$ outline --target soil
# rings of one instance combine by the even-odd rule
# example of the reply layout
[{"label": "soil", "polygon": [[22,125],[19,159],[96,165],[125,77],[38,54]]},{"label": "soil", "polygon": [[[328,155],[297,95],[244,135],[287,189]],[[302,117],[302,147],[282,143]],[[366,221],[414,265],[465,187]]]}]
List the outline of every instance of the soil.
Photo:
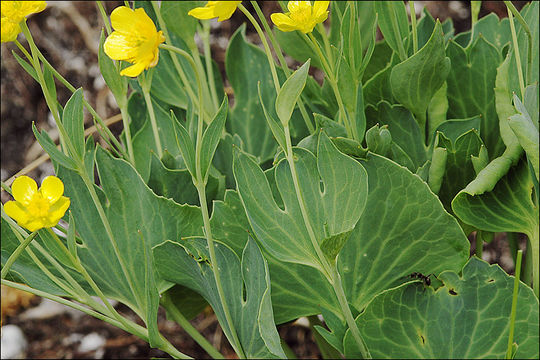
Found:
[{"label": "soil", "polygon": [[[68,81],[76,87],[83,87],[86,98],[104,119],[116,115],[119,111],[100,74],[97,62],[97,45],[103,24],[94,2],[49,2],[48,7],[42,13],[32,16],[28,23],[35,40],[45,56]],[[28,340],[27,358],[170,358],[167,354],[155,349],[151,349],[146,342],[111,325],[86,315],[76,317],[66,314],[45,320],[24,321],[18,318],[18,310],[3,318],[3,324],[14,324],[20,327]],[[13,43],[2,43],[1,48],[1,177],[4,182],[42,154],[31,130],[32,122],[39,129],[45,129],[52,135],[56,131],[39,86],[19,65],[11,54],[13,50],[20,52]],[[290,323],[278,326],[279,333],[299,358],[321,358],[320,353],[308,327]],[[456,32],[466,31],[470,26],[469,4],[463,1],[437,2],[416,1],[416,8],[426,6],[433,16],[442,20],[452,16]],[[196,358],[209,357],[177,324],[166,319],[163,309],[159,310],[159,324],[161,333],[182,351]],[[222,22],[212,30],[212,53],[223,72],[227,40],[245,19],[238,10],[229,21]],[[236,357],[213,316],[203,312],[191,322],[208,339],[228,358]],[[513,262],[509,254],[508,245],[503,235],[498,235],[492,242],[484,246],[484,259],[492,263],[498,263],[509,273],[513,273]],[[69,340],[72,334],[89,334],[93,332],[104,336],[107,340],[102,352],[81,353],[77,351],[79,342]],[[507,16],[503,2],[483,1],[480,17],[492,11],[500,17]],[[50,162],[45,162],[27,174],[40,182],[44,177],[54,173]],[[266,17],[280,9],[276,2],[263,2],[261,6]],[[57,90],[60,103],[65,103],[71,94],[57,81]],[[254,43],[260,43],[252,26],[247,24],[248,39]],[[118,1],[103,2],[108,13],[124,2]],[[116,309],[125,314],[132,312],[126,307],[120,304]],[[121,124],[110,127],[115,134],[121,130]],[[527,2],[515,1],[515,6],[519,9]],[[2,202],[9,200],[9,195],[2,191]],[[18,40],[27,45],[21,34]],[[472,245],[471,249],[475,249],[473,236],[471,236]],[[39,303],[39,297],[30,303]],[[246,2],[245,6],[250,10],[250,5]],[[4,302],[4,289],[1,296]],[[522,247],[525,240],[521,238]]]}]

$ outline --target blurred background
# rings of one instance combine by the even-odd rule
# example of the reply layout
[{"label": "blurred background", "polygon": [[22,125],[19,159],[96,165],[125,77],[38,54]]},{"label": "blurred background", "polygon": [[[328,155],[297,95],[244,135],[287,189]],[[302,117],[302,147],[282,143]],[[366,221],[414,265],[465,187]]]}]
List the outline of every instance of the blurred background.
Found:
[{"label": "blurred background", "polygon": [[[34,296],[2,286],[1,294],[2,332],[2,358],[129,358],[170,357],[163,352],[150,348],[147,343],[110,325],[80,312]],[[97,56],[99,38],[103,23],[95,2],[65,1],[49,1],[44,11],[31,17],[28,24],[37,45],[52,65],[76,88],[83,86],[85,97],[103,119],[111,118],[120,112],[99,71]],[[38,84],[19,65],[10,52],[20,52],[13,43],[1,43],[1,142],[1,180],[6,181],[26,167],[25,174],[34,178],[39,184],[44,177],[53,174],[53,169],[30,129],[33,121],[39,129],[45,129],[54,139],[57,132]],[[470,29],[470,3],[465,1],[415,1],[415,10],[418,18],[425,6],[435,18],[443,20],[452,17],[456,34]],[[321,358],[305,318],[278,327],[281,336],[300,358]],[[219,23],[212,20],[211,46],[213,55],[223,74],[225,53],[230,36],[246,19],[238,10],[230,20]],[[160,330],[178,349],[197,358],[208,356],[175,322],[166,320],[164,312],[159,311]],[[192,321],[195,327],[227,357],[235,357],[212,312],[209,308]],[[486,261],[499,264],[510,273],[513,265],[505,239],[497,235],[494,241],[485,245],[483,256]],[[507,16],[504,3],[497,1],[483,1],[480,16],[493,12],[501,18]],[[271,13],[281,11],[277,2],[264,1],[259,3],[268,20]],[[57,81],[57,92],[60,103],[64,104],[72,94]],[[248,21],[246,34],[251,42],[260,45],[260,40]],[[118,6],[123,5],[122,1],[105,1],[104,5],[108,13]],[[115,305],[120,312],[135,317],[126,306]],[[113,133],[118,134],[122,128],[119,122],[111,126]],[[512,1],[519,10],[527,1]],[[2,191],[1,199],[4,204],[10,196]],[[91,125],[91,118],[86,113],[86,128]],[[18,39],[23,45],[27,44],[22,33]],[[249,11],[251,7],[246,1],[244,5]],[[287,59],[290,65],[296,64],[292,59]],[[315,74],[320,81],[321,74]]]}]

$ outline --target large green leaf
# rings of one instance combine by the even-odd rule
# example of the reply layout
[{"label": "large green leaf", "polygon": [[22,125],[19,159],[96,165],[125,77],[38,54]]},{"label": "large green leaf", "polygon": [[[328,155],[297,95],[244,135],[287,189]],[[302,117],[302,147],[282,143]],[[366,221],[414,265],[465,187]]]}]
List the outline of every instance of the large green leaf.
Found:
[{"label": "large green leaf", "polygon": [[413,113],[421,126],[421,130],[424,131],[423,126],[425,123],[427,109],[432,97],[445,81],[450,69],[450,59],[445,57],[444,38],[441,25],[437,20],[437,22],[430,39],[425,46],[412,56],[394,67],[391,72],[390,81],[392,92],[395,98]]},{"label": "large green leaf", "polygon": [[[77,221],[77,230],[83,242],[78,248],[77,252],[83,264],[107,297],[116,299],[132,307],[143,319],[148,318],[142,312],[152,309],[147,308],[147,286],[145,266],[145,253],[150,247],[169,239],[178,241],[181,236],[202,234],[202,218],[198,208],[186,205],[179,205],[172,201],[155,195],[144,183],[139,174],[125,161],[112,158],[105,150],[97,148],[96,162],[102,189],[93,186],[97,193],[116,246],[110,238],[91,196],[79,175],[65,168],[60,168],[58,174],[65,184],[65,193],[71,200],[71,210]],[[162,281],[158,286],[161,290],[164,285]]]},{"label": "large green leaf", "polygon": [[437,274],[445,270],[459,271],[468,258],[470,244],[454,217],[446,212],[436,196],[430,191],[426,183],[406,169],[383,157],[370,154],[362,164],[368,173],[369,192],[367,204],[363,214],[338,258],[344,286],[349,301],[360,311],[376,295],[382,291],[396,285],[400,279],[414,272]]},{"label": "large green leaf", "polygon": [[226,55],[226,71],[235,95],[235,104],[229,114],[229,120],[226,125],[228,131],[232,134],[237,134],[242,138],[246,151],[261,158],[261,163],[271,158],[276,150],[276,145],[271,132],[266,123],[262,109],[259,102],[257,84],[260,80],[261,93],[267,109],[273,108],[275,96],[275,92],[267,58],[262,50],[246,41],[245,36],[245,26],[241,26],[230,39]]},{"label": "large green leaf", "polygon": [[[378,25],[388,45],[392,48],[395,53],[399,53],[399,42],[402,46],[406,52],[406,45],[404,41],[409,34],[409,24],[406,9],[404,3],[400,1],[392,1],[384,2],[376,1],[374,7],[375,11],[378,15]],[[394,28],[394,22],[398,26]]]},{"label": "large green leaf", "polygon": [[[242,254],[242,261],[228,246],[215,242],[216,264],[211,264],[205,239],[193,239],[181,243],[167,241],[153,248],[154,258],[159,274],[165,279],[185,286],[199,293],[211,304],[226,335],[233,345],[240,345],[247,358],[268,358],[285,357],[273,319],[270,292],[270,281],[267,264],[254,240],[247,241]],[[226,303],[240,344],[235,344],[231,329],[225,315],[216,286],[216,282],[211,266],[218,266]],[[247,238],[247,234],[242,237]]]},{"label": "large green leaf", "polygon": [[197,30],[198,20],[187,13],[191,10],[201,4],[199,1],[170,1],[161,3],[160,12],[167,28],[171,32],[175,34],[182,39],[189,45],[196,45],[195,43],[194,36]]},{"label": "large green leaf", "polygon": [[[294,154],[299,185],[307,212],[307,216],[319,246],[329,237],[352,230],[361,215],[366,200],[367,180],[365,172],[360,164],[338,151],[325,134],[320,133],[317,157],[305,149],[295,147]],[[302,216],[288,162],[282,159],[276,167],[275,176],[278,189],[284,204],[284,210],[278,207],[274,199],[268,182],[259,166],[245,154],[238,151],[233,166],[239,194],[255,234],[266,250],[283,261],[297,263],[312,266],[324,272],[324,268],[308,235],[305,220]],[[321,192],[321,181],[325,190]]]},{"label": "large green leaf", "polygon": [[452,62],[452,67],[447,80],[447,91],[449,107],[448,112],[448,118],[461,119],[482,115],[480,134],[485,143],[491,158],[499,156],[505,148],[499,132],[499,124],[495,106],[494,90],[497,73],[497,67],[503,62],[499,50],[480,36],[473,45],[465,49],[451,40],[448,45],[447,54]]},{"label": "large green leaf", "polygon": [[[507,275],[498,265],[491,265],[474,257],[464,267],[462,277],[451,271],[443,272],[438,278],[445,284],[436,290],[415,281],[385,292],[374,299],[356,321],[372,356],[376,358],[442,358],[453,359],[504,358],[507,350],[514,277]],[[538,302],[531,289],[520,282],[515,326],[514,341],[518,344],[515,358],[538,358]],[[345,354],[352,358],[358,355],[354,350],[354,341],[349,330],[345,339]]]}]

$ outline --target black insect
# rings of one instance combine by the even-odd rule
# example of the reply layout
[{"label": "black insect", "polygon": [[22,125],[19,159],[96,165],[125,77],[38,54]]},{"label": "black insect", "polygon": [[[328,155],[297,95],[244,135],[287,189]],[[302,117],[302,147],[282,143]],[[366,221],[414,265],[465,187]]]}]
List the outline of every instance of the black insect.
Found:
[{"label": "black insect", "polygon": [[430,276],[433,274],[428,274],[427,276],[421,273],[417,272],[414,272],[411,274],[407,276],[413,279],[421,279],[426,287],[431,285],[431,281]]}]

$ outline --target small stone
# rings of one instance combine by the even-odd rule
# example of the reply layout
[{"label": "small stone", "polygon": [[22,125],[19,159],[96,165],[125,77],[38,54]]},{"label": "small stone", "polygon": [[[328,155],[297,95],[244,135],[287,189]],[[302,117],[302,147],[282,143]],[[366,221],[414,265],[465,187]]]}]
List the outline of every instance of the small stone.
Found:
[{"label": "small stone", "polygon": [[81,352],[87,352],[94,351],[99,349],[106,343],[106,339],[100,335],[94,332],[92,332],[84,337],[81,341],[80,346],[79,344],[78,351]]},{"label": "small stone", "polygon": [[5,359],[24,358],[27,347],[27,341],[22,331],[18,326],[14,325],[6,325],[1,327],[1,358]]}]

